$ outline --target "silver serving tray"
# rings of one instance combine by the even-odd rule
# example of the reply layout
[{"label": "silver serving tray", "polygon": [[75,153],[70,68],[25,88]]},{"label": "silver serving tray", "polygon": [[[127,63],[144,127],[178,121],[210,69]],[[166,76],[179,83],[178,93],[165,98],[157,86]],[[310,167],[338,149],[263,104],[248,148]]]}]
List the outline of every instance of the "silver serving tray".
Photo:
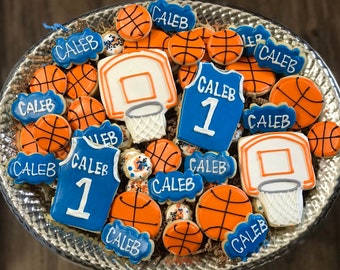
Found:
[{"label": "silver serving tray", "polygon": [[[153,256],[152,260],[136,265],[131,265],[126,259],[117,257],[112,253],[106,251],[98,235],[88,233],[52,222],[49,216],[49,211],[53,191],[48,185],[15,185],[6,170],[9,159],[17,155],[15,144],[16,123],[11,116],[11,105],[19,93],[26,91],[28,82],[36,68],[45,63],[51,63],[51,49],[57,37],[65,37],[70,34],[59,30],[50,34],[29,50],[14,67],[2,89],[2,97],[0,107],[0,172],[1,178],[0,187],[3,195],[8,205],[21,224],[38,240],[59,254],[77,263],[96,269],[220,269],[253,268],[271,261],[283,254],[302,237],[324,218],[335,200],[340,187],[339,179],[340,171],[340,155],[326,159],[319,159],[315,168],[317,179],[316,187],[312,190],[304,193],[304,216],[301,224],[297,226],[277,229],[271,228],[267,243],[258,252],[249,257],[246,262],[240,261],[220,260],[224,257],[213,251],[183,258],[179,258],[169,254],[164,257],[160,256]],[[301,74],[310,78],[316,82],[323,92],[325,104],[320,120],[328,120],[340,123],[340,112],[339,108],[340,90],[330,70],[318,54],[303,40],[284,27],[257,15],[237,9],[208,3],[185,1],[176,1],[182,5],[189,4],[196,11],[199,21],[213,25],[236,26],[247,24],[253,26],[260,24],[264,25],[271,33],[274,38],[285,43],[304,48],[307,54],[306,66]],[[86,26],[102,33],[112,25],[115,15],[122,6],[112,6],[91,12],[76,19],[65,25],[71,32],[78,32]],[[146,6],[148,2],[139,3]]]}]

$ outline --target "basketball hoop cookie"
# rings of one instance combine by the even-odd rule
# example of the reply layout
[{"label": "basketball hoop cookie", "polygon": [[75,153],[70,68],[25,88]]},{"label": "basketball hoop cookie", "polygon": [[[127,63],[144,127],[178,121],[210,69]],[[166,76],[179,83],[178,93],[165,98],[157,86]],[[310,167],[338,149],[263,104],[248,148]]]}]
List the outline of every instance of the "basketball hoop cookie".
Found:
[{"label": "basketball hoop cookie", "polygon": [[137,52],[123,53],[116,56],[107,57],[98,62],[98,66],[100,93],[107,116],[112,119],[119,120],[125,120],[127,128],[130,132],[134,142],[138,143],[160,138],[165,135],[166,120],[164,114],[168,109],[177,105],[177,90],[173,78],[170,65],[166,53],[158,50],[145,50]]}]

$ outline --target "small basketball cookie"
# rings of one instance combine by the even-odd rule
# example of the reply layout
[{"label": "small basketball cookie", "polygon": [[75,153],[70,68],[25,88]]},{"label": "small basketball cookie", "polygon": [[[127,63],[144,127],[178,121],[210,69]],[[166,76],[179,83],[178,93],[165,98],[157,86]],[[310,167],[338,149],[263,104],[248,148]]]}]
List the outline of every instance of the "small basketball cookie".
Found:
[{"label": "small basketball cookie", "polygon": [[318,122],[313,125],[309,131],[307,135],[311,150],[312,154],[318,157],[331,157],[335,155],[339,152],[340,148],[340,128],[335,122],[327,121],[321,121],[323,122]]},{"label": "small basketball cookie", "polygon": [[67,72],[67,81],[68,85],[67,86],[66,95],[73,99],[75,99],[81,96],[93,95],[96,92],[98,84],[97,81],[97,72],[96,68],[89,64],[84,64],[80,65],[75,66]]},{"label": "small basketball cookie", "polygon": [[123,167],[124,172],[126,177],[132,180],[137,180],[146,179],[151,175],[152,171],[152,165],[151,161],[149,157],[142,153],[137,153],[125,159]]},{"label": "small basketball cookie", "polygon": [[213,28],[206,26],[200,26],[202,27],[198,27],[192,30],[192,32],[196,33],[201,37],[205,44],[206,49],[205,54],[202,60],[211,61],[209,54],[207,50],[207,46],[209,39],[211,36],[215,31]]},{"label": "small basketball cookie", "polygon": [[234,31],[229,29],[224,29],[226,30],[221,30],[213,33],[209,39],[207,46],[207,50],[211,59],[216,63],[223,65],[227,65],[237,61],[242,55],[243,49],[243,42],[241,37]]},{"label": "small basketball cookie", "polygon": [[136,4],[132,4],[124,7],[118,11],[116,21],[116,28],[118,33],[124,40],[133,41],[137,41],[142,39],[146,37],[150,33],[152,26],[152,20],[151,16],[147,10],[147,9],[142,6]]},{"label": "small basketball cookie", "polygon": [[181,151],[177,145],[171,141],[166,139],[160,139],[150,143],[147,147],[145,151],[145,155],[149,157],[153,166],[153,174],[156,174],[158,172],[169,172],[177,170],[181,164],[182,154],[181,156]]},{"label": "small basketball cookie", "polygon": [[60,150],[64,148],[69,142],[71,138],[72,132],[69,124],[67,120],[63,117],[59,115],[53,114],[48,114],[39,118],[35,123],[33,134],[35,140],[40,148],[46,151],[51,152],[55,152]]},{"label": "small basketball cookie", "polygon": [[151,238],[155,238],[159,231],[160,227],[162,223],[162,214],[160,209],[157,203],[150,197],[144,193],[140,192],[130,191],[126,191],[118,195],[117,195],[112,204],[109,221],[112,222],[117,219],[121,220],[126,226],[133,226],[141,232],[148,232]]},{"label": "small basketball cookie", "polygon": [[234,70],[238,72],[244,76],[243,87],[245,94],[250,95],[262,96],[270,91],[271,87],[275,84],[276,78],[275,73],[271,69],[259,67],[258,63],[253,56],[245,56],[240,58],[237,62],[231,64],[226,67],[227,70]]},{"label": "small basketball cookie", "polygon": [[185,204],[181,203],[176,203],[168,206],[168,207],[165,214],[166,220],[168,223],[171,222],[178,220],[191,220],[192,218],[192,212],[189,206]]},{"label": "small basketball cookie", "polygon": [[67,117],[71,127],[74,130],[79,129],[83,130],[88,127],[94,125],[100,125],[106,118],[105,110],[102,104],[96,99],[92,97],[88,96],[81,96],[75,100],[69,105]]},{"label": "small basketball cookie", "polygon": [[67,79],[66,75],[61,69],[54,65],[47,65],[43,67],[42,67],[35,71],[31,80],[30,79],[29,88],[30,92],[40,92],[44,93],[48,91],[49,90],[54,90],[58,93],[60,94],[64,94],[67,88]]},{"label": "small basketball cookie", "polygon": [[39,147],[39,146],[34,137],[34,123],[32,123],[22,127],[20,131],[18,132],[16,141],[18,150],[24,152],[25,154],[38,153],[46,154],[48,152]]},{"label": "small basketball cookie", "polygon": [[163,243],[166,249],[174,255],[183,256],[189,255],[197,251],[200,247],[202,243],[203,239],[203,234],[197,224],[192,221],[188,220],[179,220],[173,222],[166,226],[163,233]]},{"label": "small basketball cookie", "polygon": [[166,52],[169,57],[168,50],[168,45],[169,39],[170,37],[164,32],[160,30],[156,29],[152,29],[149,35],[143,39],[142,39],[138,41],[125,41],[124,44],[124,52],[131,52],[143,50],[148,49],[158,49]]},{"label": "small basketball cookie", "polygon": [[282,102],[286,102],[288,106],[293,107],[296,113],[296,121],[292,128],[292,129],[296,130],[304,128],[312,124],[316,121],[320,114],[322,110],[323,106],[323,96],[321,92],[314,82],[307,77],[299,76],[288,76],[280,79],[273,87],[270,93],[269,101],[277,105]]},{"label": "small basketball cookie", "polygon": [[124,40],[114,31],[108,31],[103,34],[102,35],[103,43],[104,47],[104,51],[103,52],[106,56],[110,56],[118,54],[122,52],[124,47],[123,44],[124,44]]},{"label": "small basketball cookie", "polygon": [[238,223],[245,221],[249,213],[252,213],[252,205],[247,195],[238,187],[230,185],[218,185],[208,190],[201,196],[196,208],[196,221],[204,233],[211,239],[222,241],[226,232],[232,231]]},{"label": "small basketball cookie", "polygon": [[168,46],[169,50],[169,54],[174,62],[180,65],[193,65],[202,59],[205,53],[205,45],[203,40],[198,34],[191,31],[181,32],[177,33],[170,38]]},{"label": "small basketball cookie", "polygon": [[185,66],[181,66],[178,72],[178,77],[179,83],[182,88],[183,89],[193,81],[195,77],[197,69],[198,69],[198,64],[193,64],[195,65]]}]

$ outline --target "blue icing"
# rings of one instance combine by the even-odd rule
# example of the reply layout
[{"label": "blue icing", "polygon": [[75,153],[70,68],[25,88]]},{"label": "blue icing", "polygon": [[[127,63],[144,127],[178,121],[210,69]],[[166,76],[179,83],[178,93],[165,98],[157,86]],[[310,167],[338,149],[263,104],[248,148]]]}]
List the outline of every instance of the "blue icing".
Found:
[{"label": "blue icing", "polygon": [[232,157],[227,154],[227,152],[222,152],[218,154],[212,152],[208,152],[204,154],[196,150],[192,155],[185,158],[184,167],[185,170],[191,170],[195,173],[199,174],[207,181],[213,183],[221,184],[225,182],[228,178],[232,178],[236,173],[237,169],[236,160]]},{"label": "blue icing", "polygon": [[148,188],[150,197],[156,200],[160,203],[164,203],[167,201],[174,202],[178,202],[185,199],[192,200],[203,191],[204,186],[202,177],[198,174],[194,174],[191,170],[187,170],[183,173],[178,171],[169,172],[169,173],[158,172],[155,177],[148,181]]},{"label": "blue icing", "polygon": [[54,155],[50,153],[46,155],[40,153],[36,153],[28,155],[20,151],[17,156],[9,161],[7,171],[10,177],[14,178],[14,182],[17,184],[27,183],[32,184],[39,184],[43,183],[50,184],[58,177],[58,173],[60,160],[56,159]]},{"label": "blue icing", "polygon": [[232,259],[241,258],[244,262],[253,253],[258,251],[261,245],[262,245],[266,238],[269,228],[266,221],[262,215],[258,214],[249,214],[247,222],[243,222],[239,224],[236,228],[234,233],[228,233],[225,241],[222,242],[222,247],[225,253]]},{"label": "blue icing", "polygon": [[271,69],[275,72],[285,75],[293,75],[299,73],[303,68],[305,63],[305,59],[302,54],[299,48],[292,49],[288,46],[280,43],[276,43],[274,39],[270,38],[263,42],[258,44],[255,49],[254,56],[258,63],[260,67],[267,67]]},{"label": "blue icing", "polygon": [[232,29],[235,31],[242,37],[244,48],[243,54],[246,56],[250,56],[254,54],[254,51],[257,44],[262,40],[267,40],[271,35],[269,31],[265,29],[263,25],[259,25],[255,27],[256,28],[246,25],[242,25],[235,29]]},{"label": "blue icing", "polygon": [[200,62],[196,77],[193,82],[185,88],[179,120],[177,138],[205,149],[220,152],[228,150],[238,123],[241,117],[244,106],[243,85],[243,76],[235,71],[229,71],[217,69],[212,63],[204,63]]},{"label": "blue icing", "polygon": [[177,4],[170,4],[163,0],[157,0],[157,1],[150,3],[148,7],[148,10],[151,15],[153,22],[155,26],[160,28],[166,32],[178,32],[192,30],[196,23],[196,16],[191,7],[191,6],[187,5],[183,7]]},{"label": "blue icing", "polygon": [[13,103],[11,108],[11,112],[13,117],[24,124],[28,124],[34,122],[44,115],[49,114],[62,114],[65,110],[65,103],[64,99],[61,95],[57,94],[52,90],[50,90],[45,93],[37,92],[28,94],[24,93],[20,93],[17,98]]},{"label": "blue icing", "polygon": [[99,126],[91,126],[87,128],[84,130],[76,130],[73,135],[75,137],[80,137],[84,136],[95,143],[105,145],[111,145],[117,147],[122,143],[123,139],[123,133],[120,127],[116,124],[111,124],[110,120],[106,120]]},{"label": "blue icing", "polygon": [[252,133],[261,132],[281,131],[285,131],[294,125],[296,118],[296,114],[294,108],[290,107],[285,103],[277,105],[271,104],[267,104],[260,106],[252,104],[249,109],[244,110],[242,117],[243,126],[247,129]]},{"label": "blue icing", "polygon": [[113,224],[106,224],[102,232],[101,238],[105,246],[108,250],[112,250],[119,256],[125,257],[129,258],[130,262],[134,264],[137,264],[144,260],[148,259],[152,254],[154,250],[154,242],[150,239],[149,234],[145,232],[139,233],[138,230],[133,227],[129,226],[124,226],[120,220],[114,220]]},{"label": "blue icing", "polygon": [[96,60],[98,57],[98,53],[101,53],[103,51],[104,47],[101,35],[99,33],[95,32],[88,28],[87,28],[82,32],[75,33],[69,36],[66,40],[62,38],[56,39],[56,45],[52,49],[52,57],[55,62],[60,66],[64,68],[69,68],[73,64],[82,64],[89,60]]},{"label": "blue icing", "polygon": [[72,140],[71,149],[66,159],[61,162],[59,172],[58,183],[54,199],[51,206],[51,215],[53,219],[63,224],[95,232],[100,232],[105,224],[111,204],[120,183],[118,172],[118,162],[120,151],[116,147],[95,144],[85,137],[74,137]]}]

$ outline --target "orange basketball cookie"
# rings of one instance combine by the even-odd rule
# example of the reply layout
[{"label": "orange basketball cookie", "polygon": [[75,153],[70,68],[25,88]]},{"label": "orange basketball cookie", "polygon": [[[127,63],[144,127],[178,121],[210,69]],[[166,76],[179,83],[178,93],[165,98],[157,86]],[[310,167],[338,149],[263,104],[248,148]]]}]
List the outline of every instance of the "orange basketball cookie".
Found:
[{"label": "orange basketball cookie", "polygon": [[237,62],[231,64],[226,67],[227,70],[233,70],[237,71],[244,76],[243,87],[245,94],[250,95],[262,96],[270,91],[271,87],[275,84],[276,78],[275,73],[271,69],[259,67],[258,63],[253,56],[245,56],[240,58]]},{"label": "orange basketball cookie", "polygon": [[94,125],[100,125],[106,118],[105,110],[102,104],[96,99],[92,97],[88,96],[81,96],[72,102],[69,106],[68,111],[67,118],[73,130],[79,129],[83,130],[88,127]]},{"label": "orange basketball cookie", "polygon": [[118,11],[116,21],[116,28],[118,33],[124,40],[133,41],[137,41],[142,39],[146,37],[150,33],[152,26],[152,20],[151,16],[147,10],[147,9],[142,6],[136,4],[132,4],[124,7]]},{"label": "orange basketball cookie", "polygon": [[116,219],[120,220],[127,226],[133,226],[141,232],[148,232],[151,238],[155,238],[159,232],[162,221],[162,214],[160,209],[157,203],[150,197],[146,194],[141,192],[135,191],[126,191],[118,195],[117,195],[112,204],[110,212],[110,216],[109,221],[112,222]]},{"label": "orange basketball cookie", "polygon": [[58,93],[60,94],[64,94],[66,90],[67,86],[67,79],[66,75],[61,69],[54,65],[47,65],[43,67],[42,67],[35,71],[31,80],[30,79],[29,88],[30,92],[40,92],[44,93],[48,91],[49,90],[54,90]]},{"label": "orange basketball cookie", "polygon": [[237,61],[242,55],[243,51],[243,42],[241,37],[234,31],[229,29],[224,29],[226,30],[221,30],[213,33],[209,39],[207,46],[207,50],[211,59],[217,64],[226,65],[230,64]]},{"label": "orange basketball cookie", "polygon": [[177,170],[180,167],[182,158],[181,151],[177,145],[171,141],[166,139],[160,139],[150,143],[147,147],[145,151],[145,155],[149,157],[153,166],[153,174],[156,174],[158,172],[168,172]]},{"label": "orange basketball cookie", "polygon": [[22,127],[18,134],[17,139],[17,144],[18,150],[23,152],[27,154],[35,153],[39,153],[46,154],[47,152],[39,147],[39,146],[34,137],[34,123],[32,123]]},{"label": "orange basketball cookie", "polygon": [[178,72],[178,77],[179,83],[182,88],[183,89],[194,80],[196,73],[196,72],[198,68],[198,64],[193,64],[195,65],[187,66],[181,66]]},{"label": "orange basketball cookie", "polygon": [[203,234],[197,224],[192,221],[188,220],[179,220],[172,222],[165,227],[163,234],[163,243],[166,249],[170,252],[175,255],[181,256],[185,256],[193,253],[197,251],[200,247],[202,243],[203,239]]},{"label": "orange basketball cookie", "polygon": [[149,35],[146,37],[138,41],[125,41],[124,44],[124,52],[131,52],[138,51],[146,49],[158,49],[164,51],[168,54],[168,45],[169,39],[170,37],[163,31],[156,29],[152,29]]},{"label": "orange basketball cookie", "polygon": [[252,206],[250,201],[246,194],[238,187],[230,185],[218,185],[208,190],[201,196],[199,201],[196,206],[196,221],[204,233],[211,239],[222,241],[226,232],[232,231],[238,223],[245,221],[248,214],[252,213]]},{"label": "orange basketball cookie", "polygon": [[204,57],[205,51],[205,45],[203,40],[198,34],[191,31],[186,31],[177,33],[170,38],[168,46],[169,50],[169,54],[174,62],[180,65],[194,65]]},{"label": "orange basketball cookie", "polygon": [[59,151],[65,147],[69,142],[71,138],[72,131],[68,122],[65,118],[59,115],[53,114],[48,114],[39,118],[35,123],[34,132],[33,134],[36,141],[40,148],[49,152],[55,152]]},{"label": "orange basketball cookie", "polygon": [[318,122],[313,125],[309,131],[307,135],[309,142],[311,151],[315,156],[320,157],[331,157],[335,155],[339,152],[340,148],[340,128],[335,122],[327,121]]},{"label": "orange basketball cookie", "polygon": [[81,96],[93,95],[97,88],[97,72],[96,68],[89,64],[81,64],[83,65],[78,65],[74,67],[67,72],[67,81],[68,85],[67,86],[66,95],[73,99],[75,99]]},{"label": "orange basketball cookie", "polygon": [[275,104],[278,104],[282,102],[286,102],[288,106],[294,107],[296,114],[296,121],[292,128],[296,130],[301,129],[308,126],[312,124],[316,121],[320,114],[322,110],[323,106],[323,96],[321,92],[314,82],[308,78],[301,76],[288,76],[280,79],[273,87],[270,93],[269,101]]},{"label": "orange basketball cookie", "polygon": [[204,58],[203,56],[202,60],[211,61],[210,57],[207,50],[207,46],[209,39],[211,36],[215,31],[214,29],[207,27],[203,26],[201,27],[197,27],[191,31],[199,35],[202,39],[204,41],[206,50],[205,53]]}]

